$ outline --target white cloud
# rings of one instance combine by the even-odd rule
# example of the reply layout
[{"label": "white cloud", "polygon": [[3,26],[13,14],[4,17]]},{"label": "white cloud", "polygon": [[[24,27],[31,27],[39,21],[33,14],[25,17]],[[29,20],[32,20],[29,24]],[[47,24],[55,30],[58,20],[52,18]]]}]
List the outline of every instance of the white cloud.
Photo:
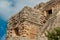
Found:
[{"label": "white cloud", "polygon": [[10,4],[6,1],[0,1],[0,9],[4,9],[8,7]]},{"label": "white cloud", "polygon": [[9,0],[11,1],[7,0],[0,0],[0,17],[2,15],[3,18],[5,18],[5,20],[8,20],[8,18],[20,11],[24,6],[28,6],[32,7],[39,3],[43,1],[46,2],[48,0]]}]

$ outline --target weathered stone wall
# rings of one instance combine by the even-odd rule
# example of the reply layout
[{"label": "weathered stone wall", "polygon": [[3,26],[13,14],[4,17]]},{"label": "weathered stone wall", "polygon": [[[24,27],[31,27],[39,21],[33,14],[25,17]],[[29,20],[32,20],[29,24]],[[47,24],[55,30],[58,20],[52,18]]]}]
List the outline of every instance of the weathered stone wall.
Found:
[{"label": "weathered stone wall", "polygon": [[[43,15],[43,13],[38,10],[27,7],[24,7],[22,11],[15,15],[13,17],[9,19],[9,21],[8,20],[7,37],[6,37],[6,40],[16,40],[16,38],[15,37],[19,38],[17,40],[20,40],[20,39],[22,40],[21,38],[18,37],[26,38],[25,37],[29,39],[26,39],[26,40],[39,40],[39,37],[41,37],[39,36],[40,35],[40,31],[43,26],[44,23],[45,23],[45,16]],[[24,40],[25,40],[25,39]]]},{"label": "weathered stone wall", "polygon": [[[39,4],[39,5],[34,7],[34,8],[27,7],[27,6],[22,9],[19,13],[13,16],[8,20],[8,24],[7,31],[6,40],[47,40],[47,39],[44,34],[46,30],[50,30],[49,31],[56,27],[60,26],[60,19],[59,21],[60,17],[60,1],[59,0],[57,1],[54,0],[52,1],[47,2],[47,4],[41,3],[43,4]],[[40,8],[40,6],[41,6],[41,7]]]}]

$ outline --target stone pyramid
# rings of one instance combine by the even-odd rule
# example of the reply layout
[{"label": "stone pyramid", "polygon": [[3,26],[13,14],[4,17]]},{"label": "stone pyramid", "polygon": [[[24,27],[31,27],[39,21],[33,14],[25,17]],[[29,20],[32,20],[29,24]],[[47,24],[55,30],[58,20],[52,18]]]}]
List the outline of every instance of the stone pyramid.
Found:
[{"label": "stone pyramid", "polygon": [[8,21],[8,24],[7,27],[8,25],[7,29],[6,40],[47,40],[47,39],[44,34],[47,30],[49,31],[56,27],[59,27],[60,25],[60,19],[59,21],[60,17],[60,0],[52,0],[46,3],[41,3],[38,5],[37,5],[33,8],[26,6],[17,14],[11,17]]}]

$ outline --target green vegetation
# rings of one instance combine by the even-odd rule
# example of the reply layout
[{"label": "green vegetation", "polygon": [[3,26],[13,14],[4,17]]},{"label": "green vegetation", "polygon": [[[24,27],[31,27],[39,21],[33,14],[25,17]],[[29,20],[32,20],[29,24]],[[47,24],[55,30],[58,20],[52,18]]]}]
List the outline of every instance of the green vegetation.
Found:
[{"label": "green vegetation", "polygon": [[46,36],[48,39],[49,40],[60,40],[60,27],[56,27],[58,28],[55,28],[51,31],[47,31]]}]

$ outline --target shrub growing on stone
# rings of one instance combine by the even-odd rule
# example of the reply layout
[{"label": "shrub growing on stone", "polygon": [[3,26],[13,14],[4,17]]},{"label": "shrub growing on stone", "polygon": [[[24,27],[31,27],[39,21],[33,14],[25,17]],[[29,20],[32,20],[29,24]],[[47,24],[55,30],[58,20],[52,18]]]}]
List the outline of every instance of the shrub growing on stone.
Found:
[{"label": "shrub growing on stone", "polygon": [[49,31],[47,31],[46,36],[48,39],[49,40],[60,40],[60,27],[56,27],[58,28],[54,28],[53,30]]}]

